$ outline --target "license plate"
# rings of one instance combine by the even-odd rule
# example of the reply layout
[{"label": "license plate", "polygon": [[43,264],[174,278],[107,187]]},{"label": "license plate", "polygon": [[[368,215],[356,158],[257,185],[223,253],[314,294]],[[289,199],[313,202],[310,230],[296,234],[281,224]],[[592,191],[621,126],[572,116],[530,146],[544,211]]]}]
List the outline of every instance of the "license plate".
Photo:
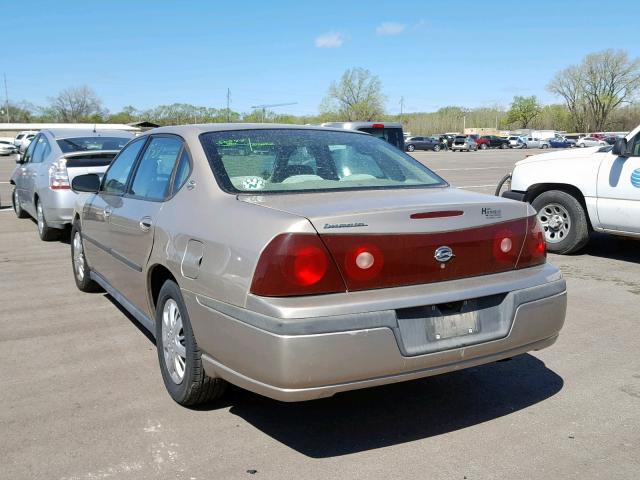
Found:
[{"label": "license plate", "polygon": [[431,318],[427,321],[427,332],[429,339],[433,341],[473,334],[479,332],[478,323],[478,316],[476,311]]}]

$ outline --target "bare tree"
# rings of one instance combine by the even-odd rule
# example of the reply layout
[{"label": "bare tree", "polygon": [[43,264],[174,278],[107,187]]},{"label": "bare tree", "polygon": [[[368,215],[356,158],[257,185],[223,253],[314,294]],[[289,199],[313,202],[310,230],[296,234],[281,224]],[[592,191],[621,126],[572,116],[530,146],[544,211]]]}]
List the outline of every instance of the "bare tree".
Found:
[{"label": "bare tree", "polygon": [[588,55],[583,62],[584,92],[589,111],[593,118],[595,130],[603,130],[610,115],[618,106],[631,100],[640,87],[640,59],[630,61],[626,52],[622,51],[604,50],[606,51]]},{"label": "bare tree", "polygon": [[611,115],[618,107],[631,101],[640,89],[640,59],[629,60],[627,53],[621,50],[616,51],[610,49],[587,55],[580,65],[571,66],[557,73],[554,78],[547,87],[550,92],[562,97],[573,117],[575,126],[578,131],[585,131],[591,128],[597,131],[604,130]]},{"label": "bare tree", "polygon": [[380,79],[368,70],[360,68],[353,68],[345,72],[338,83],[332,82],[327,95],[323,101],[320,108],[324,114],[331,114],[344,120],[371,120],[384,114],[384,102],[385,98],[382,92]]},{"label": "bare tree", "polygon": [[103,115],[102,102],[91,88],[86,86],[68,88],[62,91],[55,97],[51,101],[50,107],[58,119],[64,122],[74,123],[90,119],[93,117]]}]

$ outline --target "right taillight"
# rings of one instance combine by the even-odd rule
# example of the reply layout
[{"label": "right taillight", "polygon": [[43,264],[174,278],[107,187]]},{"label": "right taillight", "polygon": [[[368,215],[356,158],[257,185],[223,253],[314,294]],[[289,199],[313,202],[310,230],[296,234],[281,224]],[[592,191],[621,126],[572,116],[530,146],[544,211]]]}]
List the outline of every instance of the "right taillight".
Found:
[{"label": "right taillight", "polygon": [[536,215],[532,215],[527,220],[528,227],[523,248],[517,264],[517,268],[524,268],[546,263],[546,244],[543,230]]},{"label": "right taillight", "polygon": [[255,271],[250,293],[262,296],[278,297],[323,294],[345,292],[346,287],[331,256],[317,234],[290,233],[279,235],[272,240],[262,252]]}]

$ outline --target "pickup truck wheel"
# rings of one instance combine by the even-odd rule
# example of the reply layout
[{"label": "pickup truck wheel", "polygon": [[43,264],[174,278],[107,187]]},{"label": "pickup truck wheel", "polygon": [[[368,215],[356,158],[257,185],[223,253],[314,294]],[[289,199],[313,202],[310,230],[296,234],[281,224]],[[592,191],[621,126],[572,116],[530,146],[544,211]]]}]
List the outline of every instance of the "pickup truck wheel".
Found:
[{"label": "pickup truck wheel", "polygon": [[407,146],[407,151],[412,152],[415,150],[415,146],[411,144]]},{"label": "pickup truck wheel", "polygon": [[75,282],[78,289],[84,292],[95,292],[102,291],[101,287],[94,281],[90,277],[90,270],[85,256],[84,245],[79,223],[75,222],[72,227],[71,234],[71,256]]},{"label": "pickup truck wheel", "polygon": [[537,211],[537,216],[543,228],[548,251],[553,253],[568,254],[576,251],[584,247],[589,240],[588,222],[584,209],[578,200],[568,193],[557,190],[551,190],[541,194],[533,200],[532,205]]},{"label": "pickup truck wheel", "polygon": [[18,197],[18,193],[15,187],[12,193],[12,203],[14,211],[18,219],[19,218],[26,218],[29,216],[28,215],[22,208]]},{"label": "pickup truck wheel", "polygon": [[49,241],[57,239],[59,237],[60,231],[56,229],[49,227],[46,220],[42,203],[38,198],[36,201],[36,218],[38,233],[41,240],[45,241]]},{"label": "pickup truck wheel", "polygon": [[220,397],[226,389],[226,382],[219,378],[212,378],[207,376],[202,365],[201,352],[196,342],[190,323],[190,319],[179,288],[175,282],[167,280],[161,288],[158,297],[155,322],[157,351],[162,375],[165,386],[173,400],[184,406],[191,406],[211,401]]},{"label": "pickup truck wheel", "polygon": [[503,143],[500,148],[502,149],[506,149],[510,147],[509,146],[507,143]]},{"label": "pickup truck wheel", "polygon": [[546,144],[544,144],[540,147],[543,149],[547,149],[548,147],[548,145]]}]

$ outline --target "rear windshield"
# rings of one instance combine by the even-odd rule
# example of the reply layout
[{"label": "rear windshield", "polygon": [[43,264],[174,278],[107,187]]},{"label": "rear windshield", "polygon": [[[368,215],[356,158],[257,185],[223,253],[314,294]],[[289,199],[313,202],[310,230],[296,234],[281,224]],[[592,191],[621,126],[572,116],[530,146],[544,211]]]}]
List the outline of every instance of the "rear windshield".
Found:
[{"label": "rear windshield", "polygon": [[77,137],[75,138],[60,139],[56,141],[63,153],[98,150],[121,150],[130,139],[131,138],[115,137]]},{"label": "rear windshield", "polygon": [[366,128],[358,128],[358,130],[363,132],[368,133],[389,143],[397,147],[402,150],[404,150],[404,137],[403,132],[401,128]]},{"label": "rear windshield", "polygon": [[445,181],[411,157],[385,142],[367,135],[347,132],[287,129],[264,129],[205,133],[199,137],[219,183],[224,190],[235,193],[248,192],[274,193],[310,191],[427,187],[447,185]]}]

